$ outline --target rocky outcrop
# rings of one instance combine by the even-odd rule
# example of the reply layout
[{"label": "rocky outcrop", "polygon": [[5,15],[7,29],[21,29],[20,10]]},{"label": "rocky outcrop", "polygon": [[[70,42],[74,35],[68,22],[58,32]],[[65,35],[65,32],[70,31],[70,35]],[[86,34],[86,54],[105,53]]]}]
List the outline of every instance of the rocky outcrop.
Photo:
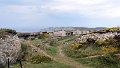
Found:
[{"label": "rocky outcrop", "polygon": [[4,39],[0,39],[0,68],[2,68],[5,64],[6,66],[7,60],[9,57],[10,63],[12,63],[16,62],[16,61],[20,53],[21,49],[21,44],[19,39],[16,35],[14,36],[8,36]]},{"label": "rocky outcrop", "polygon": [[101,41],[107,40],[111,38],[112,38],[116,37],[114,36],[118,34],[116,33],[106,33],[102,34],[96,33],[92,33],[90,34],[82,35],[78,38],[76,40],[82,43],[86,42],[88,38],[89,39],[92,39],[96,41],[98,41],[103,40]]}]

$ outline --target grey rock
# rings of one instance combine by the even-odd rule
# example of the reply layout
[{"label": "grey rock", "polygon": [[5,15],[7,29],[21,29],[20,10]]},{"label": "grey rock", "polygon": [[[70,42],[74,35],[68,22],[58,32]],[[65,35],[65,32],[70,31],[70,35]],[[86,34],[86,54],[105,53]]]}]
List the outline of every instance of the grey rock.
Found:
[{"label": "grey rock", "polygon": [[17,59],[19,56],[21,49],[21,43],[18,37],[16,35],[14,36],[9,36],[3,40],[4,39],[0,39],[0,68],[5,65],[6,65],[7,61],[8,57],[10,61],[10,63],[15,63]]},{"label": "grey rock", "polygon": [[104,40],[102,41],[106,40],[109,40],[110,38],[114,38],[116,34],[117,36],[117,33],[107,33],[101,34],[97,33],[93,33],[91,34],[81,35],[80,37],[76,39],[78,41],[82,43],[86,42],[88,38],[93,39],[96,41],[99,41]]}]

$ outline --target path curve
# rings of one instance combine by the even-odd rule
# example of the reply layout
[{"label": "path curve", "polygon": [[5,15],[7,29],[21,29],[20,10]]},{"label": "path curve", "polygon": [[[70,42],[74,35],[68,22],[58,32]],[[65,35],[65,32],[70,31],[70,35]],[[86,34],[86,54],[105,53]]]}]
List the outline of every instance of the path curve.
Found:
[{"label": "path curve", "polygon": [[63,63],[70,66],[74,68],[91,68],[83,65],[82,65],[71,58],[66,56],[63,51],[63,49],[64,45],[60,45],[59,47],[58,45],[58,54],[53,58],[57,59],[55,60],[61,63]]}]

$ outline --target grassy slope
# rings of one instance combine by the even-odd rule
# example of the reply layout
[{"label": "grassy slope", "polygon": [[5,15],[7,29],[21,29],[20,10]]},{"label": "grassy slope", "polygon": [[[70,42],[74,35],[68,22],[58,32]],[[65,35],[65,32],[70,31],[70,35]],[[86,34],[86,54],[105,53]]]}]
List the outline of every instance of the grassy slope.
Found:
[{"label": "grassy slope", "polygon": [[101,57],[102,56],[94,58],[82,59],[76,59],[76,61],[77,61],[88,66],[94,67],[97,68],[120,68],[120,58],[119,58],[116,56],[109,55],[105,56]]},{"label": "grassy slope", "polygon": [[[69,66],[62,63],[57,62],[53,61],[49,62],[50,63],[45,63],[35,64],[28,62],[24,61],[23,63],[22,61],[23,67],[24,68],[73,68]],[[45,50],[49,55],[54,56],[58,53],[58,51],[57,47],[51,46],[47,46],[49,47],[45,46]],[[31,45],[31,44],[34,45],[44,50],[44,45],[41,45],[42,40],[34,40],[32,41],[28,40],[30,41],[25,44]],[[13,68],[19,68],[19,66],[20,68],[19,63],[15,63],[17,64],[14,64],[10,67]],[[66,42],[71,41],[71,38],[69,38],[59,41],[62,43]],[[29,44],[27,43],[31,43]],[[42,47],[41,48],[41,46],[42,46]],[[7,67],[6,66],[6,68],[7,68]]]},{"label": "grassy slope", "polygon": [[97,55],[101,54],[99,55],[103,54],[103,53],[100,47],[92,47],[90,46],[86,48],[81,48],[78,50],[71,50],[67,45],[65,48],[64,46],[64,51],[66,55],[74,59],[80,63],[81,63],[88,66],[98,68],[120,68],[120,58],[117,56],[115,57],[111,55],[107,55],[103,57],[99,56],[101,57],[90,58],[84,59],[80,59],[84,57],[85,57],[89,56],[87,57],[94,55],[94,56]]},{"label": "grassy slope", "polygon": [[[52,61],[48,63],[46,63],[34,64],[30,62],[24,61],[23,63],[22,61],[23,67],[24,68],[72,68],[69,66],[65,65],[65,64],[54,61]],[[32,41],[28,40],[27,42],[27,40],[23,43],[25,44],[29,46],[29,45],[33,45],[38,46],[38,47],[43,49],[44,47],[45,49],[45,50],[49,55],[54,56],[55,56],[57,52],[57,48],[53,46],[45,47],[47,46],[41,45],[42,41],[43,40],[30,40]],[[11,67],[9,68],[19,68],[19,66],[20,68],[19,63],[18,63],[11,65]],[[7,68],[6,66],[5,68]]]}]

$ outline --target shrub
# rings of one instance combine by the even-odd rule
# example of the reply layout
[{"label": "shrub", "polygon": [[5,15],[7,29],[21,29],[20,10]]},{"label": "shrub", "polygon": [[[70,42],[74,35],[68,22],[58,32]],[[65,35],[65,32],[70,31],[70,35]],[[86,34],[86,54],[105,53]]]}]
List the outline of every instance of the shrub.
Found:
[{"label": "shrub", "polygon": [[14,30],[10,29],[0,29],[0,38],[4,38],[3,39],[8,35],[14,35],[18,33]]},{"label": "shrub", "polygon": [[114,47],[118,47],[119,45],[119,44],[116,39],[110,38],[107,40],[100,40],[95,42],[96,45],[99,46],[106,46],[110,45]]},{"label": "shrub", "polygon": [[113,27],[111,28],[107,28],[103,30],[95,31],[98,33],[102,33],[111,32],[115,32],[119,30],[119,28],[117,27]]},{"label": "shrub", "polygon": [[28,50],[28,46],[26,44],[22,43],[21,44],[21,52],[19,57],[18,60],[26,60],[25,57],[28,53],[27,48]]},{"label": "shrub", "polygon": [[76,50],[76,49],[80,49],[82,46],[83,45],[77,42],[73,42],[75,43],[70,44],[70,48]]},{"label": "shrub", "polygon": [[120,62],[119,60],[120,60],[117,56],[110,54],[109,55],[103,56],[97,58],[97,61],[99,61],[101,66],[103,66],[103,68],[120,68],[118,66]]},{"label": "shrub", "polygon": [[105,47],[101,47],[102,52],[105,54],[114,53],[118,51],[118,49],[114,47],[110,46],[103,46]]},{"label": "shrub", "polygon": [[9,34],[13,34],[14,35],[18,33],[14,30],[10,29],[0,29],[0,32],[5,32]]},{"label": "shrub", "polygon": [[107,32],[114,32],[119,30],[119,28],[115,27],[111,28],[107,28],[106,31]]},{"label": "shrub", "polygon": [[36,63],[36,64],[44,62],[48,62],[52,60],[52,59],[47,56],[39,55],[37,55],[33,57],[32,56],[31,61],[32,63]]},{"label": "shrub", "polygon": [[120,42],[120,35],[115,35],[114,39],[118,42]]},{"label": "shrub", "polygon": [[57,40],[55,39],[51,39],[50,42],[50,46],[59,46],[59,44]]},{"label": "shrub", "polygon": [[96,57],[94,58],[80,59],[76,60],[83,64],[90,66],[93,66],[93,68],[120,68],[120,61],[119,57],[112,54],[108,54],[108,55]]}]

